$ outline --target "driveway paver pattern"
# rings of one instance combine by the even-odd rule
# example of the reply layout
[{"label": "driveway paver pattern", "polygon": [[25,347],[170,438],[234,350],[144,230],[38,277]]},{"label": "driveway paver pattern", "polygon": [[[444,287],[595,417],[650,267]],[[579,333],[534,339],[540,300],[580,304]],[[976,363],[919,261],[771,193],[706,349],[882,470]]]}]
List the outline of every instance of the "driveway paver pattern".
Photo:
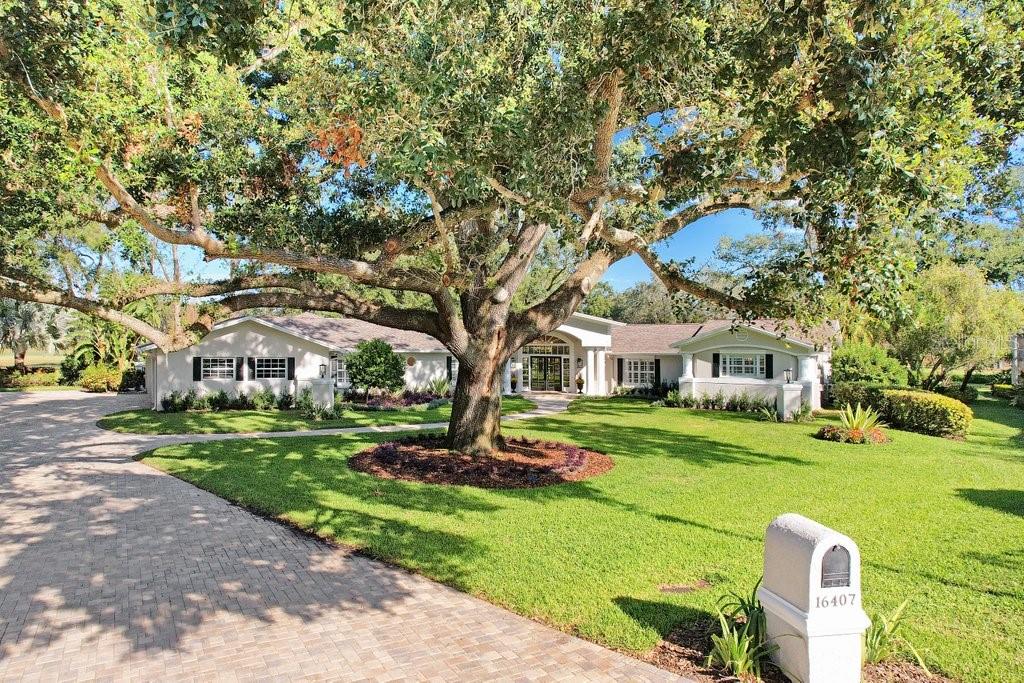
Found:
[{"label": "driveway paver pattern", "polygon": [[513,680],[679,680],[671,674],[634,659],[549,628],[419,576],[309,538],[133,460],[135,453],[161,445],[238,435],[144,436],[107,432],[94,425],[103,414],[144,405],[145,397],[59,393],[0,393],[0,679],[5,680]]}]

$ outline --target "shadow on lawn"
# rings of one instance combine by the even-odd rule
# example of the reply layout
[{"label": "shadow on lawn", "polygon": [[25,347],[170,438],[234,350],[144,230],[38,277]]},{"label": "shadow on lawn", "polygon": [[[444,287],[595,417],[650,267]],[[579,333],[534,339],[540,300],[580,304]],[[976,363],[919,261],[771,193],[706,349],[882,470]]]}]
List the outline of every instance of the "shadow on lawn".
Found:
[{"label": "shadow on lawn", "polygon": [[957,494],[962,498],[978,506],[984,507],[1020,517],[1024,517],[1024,490],[1000,489],[985,490],[981,489],[958,489]]},{"label": "shadow on lawn", "polygon": [[642,627],[655,630],[663,640],[679,625],[705,621],[711,623],[715,618],[710,612],[690,607],[677,605],[669,602],[662,602],[643,600],[625,596],[621,596],[612,599],[618,608]]}]

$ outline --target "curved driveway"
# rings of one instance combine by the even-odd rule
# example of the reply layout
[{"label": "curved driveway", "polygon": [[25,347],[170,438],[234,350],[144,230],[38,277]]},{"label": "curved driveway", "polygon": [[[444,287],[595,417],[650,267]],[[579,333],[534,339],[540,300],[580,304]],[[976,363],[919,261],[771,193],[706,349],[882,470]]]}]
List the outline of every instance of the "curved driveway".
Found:
[{"label": "curved driveway", "polygon": [[426,579],[322,543],[240,509],[215,496],[132,460],[137,452],[168,443],[235,436],[151,436],[119,434],[98,429],[94,423],[103,414],[141,405],[142,398],[64,393],[0,393],[0,680],[332,679],[341,680],[672,680],[670,673],[543,626]]}]

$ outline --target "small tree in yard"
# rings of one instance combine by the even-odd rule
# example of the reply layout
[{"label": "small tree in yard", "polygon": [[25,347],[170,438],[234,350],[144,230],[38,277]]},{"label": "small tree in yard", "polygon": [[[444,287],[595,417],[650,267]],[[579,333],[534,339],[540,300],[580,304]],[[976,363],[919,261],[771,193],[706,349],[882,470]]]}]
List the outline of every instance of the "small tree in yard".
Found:
[{"label": "small tree in yard", "polygon": [[404,364],[402,358],[394,352],[390,344],[380,339],[359,342],[355,352],[346,357],[346,367],[352,384],[367,391],[374,389],[382,389],[395,392],[404,386]]},{"label": "small tree in yard", "polygon": [[905,386],[908,381],[908,372],[898,359],[892,357],[881,347],[869,344],[847,343],[835,350],[832,356],[832,379],[837,382],[861,381],[878,383],[895,386]]}]

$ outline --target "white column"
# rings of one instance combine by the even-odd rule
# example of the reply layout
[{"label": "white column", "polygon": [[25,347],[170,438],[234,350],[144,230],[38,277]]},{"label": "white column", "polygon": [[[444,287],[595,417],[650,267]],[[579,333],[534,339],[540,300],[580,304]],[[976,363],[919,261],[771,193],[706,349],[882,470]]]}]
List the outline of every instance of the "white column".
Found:
[{"label": "white column", "polygon": [[693,379],[693,353],[687,353],[682,353],[682,374],[681,379]]},{"label": "white column", "polygon": [[585,375],[585,382],[584,393],[587,395],[595,395],[595,348],[586,348]]},{"label": "white column", "polygon": [[505,363],[503,374],[503,393],[507,395],[512,393],[511,380],[511,359]]},{"label": "white column", "polygon": [[802,394],[802,401],[808,402],[814,410],[821,409],[820,400],[820,392],[818,389],[818,367],[816,355],[804,355],[799,357],[799,381],[804,387]]},{"label": "white column", "polygon": [[608,394],[608,385],[606,375],[607,358],[605,349],[599,349],[597,352],[597,388],[596,395],[604,396]]}]

